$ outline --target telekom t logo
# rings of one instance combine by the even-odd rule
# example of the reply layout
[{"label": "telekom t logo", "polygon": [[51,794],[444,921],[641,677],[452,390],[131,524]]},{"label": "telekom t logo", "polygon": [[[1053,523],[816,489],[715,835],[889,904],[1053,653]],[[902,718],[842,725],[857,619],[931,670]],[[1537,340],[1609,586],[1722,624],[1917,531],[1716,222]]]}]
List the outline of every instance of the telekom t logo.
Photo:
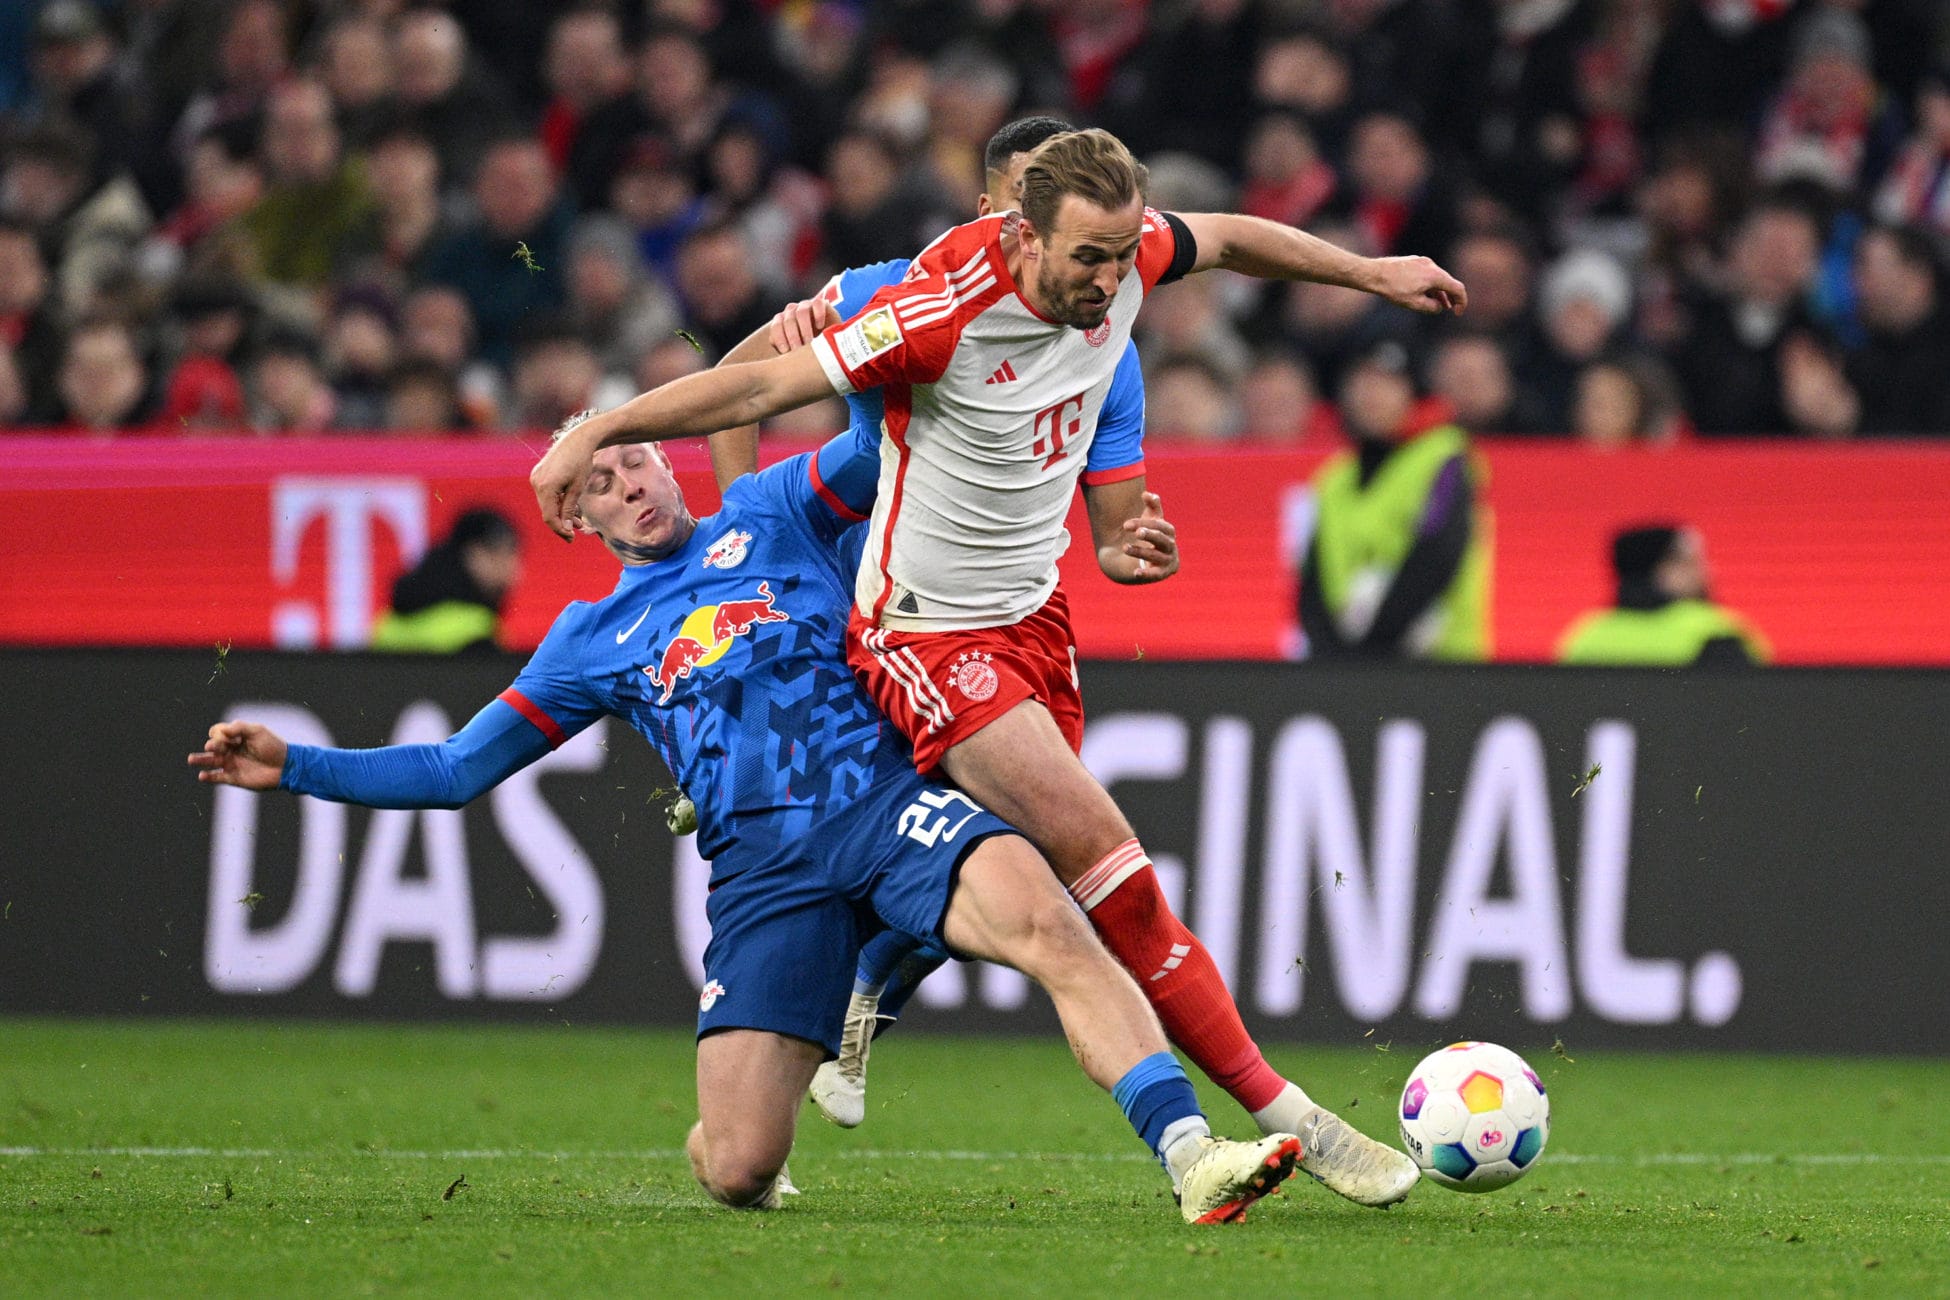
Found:
[{"label": "telekom t logo", "polygon": [[1035,440],[1032,445],[1032,454],[1046,457],[1042,467],[1047,470],[1067,455],[1066,444],[1074,440],[1081,432],[1084,394],[1077,394],[1039,412],[1034,417]]},{"label": "telekom t logo", "polygon": [[301,543],[313,519],[326,519],[326,608],[323,612],[309,600],[289,600],[273,609],[271,634],[275,644],[284,648],[314,648],[322,643],[337,648],[361,647],[369,643],[373,611],[372,532],[375,521],[389,525],[397,539],[403,561],[414,564],[427,547],[426,488],[419,480],[396,478],[297,476],[277,479],[271,493],[273,578],[282,587],[290,587],[297,579]]}]

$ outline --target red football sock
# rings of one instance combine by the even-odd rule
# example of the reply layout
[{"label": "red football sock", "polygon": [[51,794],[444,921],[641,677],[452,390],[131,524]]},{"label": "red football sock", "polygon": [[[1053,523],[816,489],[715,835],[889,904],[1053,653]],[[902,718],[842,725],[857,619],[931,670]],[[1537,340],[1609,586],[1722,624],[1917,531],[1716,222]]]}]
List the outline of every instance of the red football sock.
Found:
[{"label": "red football sock", "polygon": [[1131,973],[1152,1004],[1169,1039],[1248,1112],[1257,1112],[1272,1102],[1288,1084],[1269,1064],[1247,1031],[1221,975],[1206,948],[1171,911],[1159,887],[1154,868],[1135,838],[1117,847],[1069,888],[1107,947]]}]

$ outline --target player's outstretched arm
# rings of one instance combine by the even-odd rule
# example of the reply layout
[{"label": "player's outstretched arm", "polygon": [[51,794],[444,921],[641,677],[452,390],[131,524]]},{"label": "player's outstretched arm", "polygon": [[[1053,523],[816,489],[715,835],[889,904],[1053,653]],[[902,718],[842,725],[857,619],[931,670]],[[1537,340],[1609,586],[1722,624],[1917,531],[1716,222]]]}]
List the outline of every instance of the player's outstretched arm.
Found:
[{"label": "player's outstretched arm", "polygon": [[595,452],[606,446],[706,435],[718,430],[754,423],[810,403],[835,391],[813,349],[802,350],[749,364],[729,365],[686,376],[571,426],[531,471],[530,479],[545,523],[564,540],[572,540],[579,499]]},{"label": "player's outstretched arm", "polygon": [[1401,306],[1426,314],[1465,311],[1468,296],[1462,283],[1426,256],[1367,258],[1283,224],[1240,214],[1177,214],[1194,237],[1198,252],[1191,271],[1225,268],[1260,278],[1302,280],[1338,285],[1373,293]]},{"label": "player's outstretched arm", "polygon": [[1144,490],[1145,480],[1140,476],[1114,483],[1083,488],[1100,568],[1112,581],[1128,585],[1148,584],[1162,581],[1176,573],[1181,565],[1175,527],[1163,515],[1161,497]]},{"label": "player's outstretched arm", "polygon": [[188,754],[188,763],[202,783],[229,785],[260,791],[277,788],[287,756],[287,743],[267,727],[249,722],[226,722],[211,726],[202,752]]},{"label": "player's outstretched arm", "polygon": [[439,744],[411,744],[358,750],[289,744],[267,728],[250,722],[227,722],[212,726],[203,751],[187,757],[199,781],[261,791],[277,789],[374,808],[459,808],[550,751],[549,739],[509,703],[496,699],[453,736]]}]

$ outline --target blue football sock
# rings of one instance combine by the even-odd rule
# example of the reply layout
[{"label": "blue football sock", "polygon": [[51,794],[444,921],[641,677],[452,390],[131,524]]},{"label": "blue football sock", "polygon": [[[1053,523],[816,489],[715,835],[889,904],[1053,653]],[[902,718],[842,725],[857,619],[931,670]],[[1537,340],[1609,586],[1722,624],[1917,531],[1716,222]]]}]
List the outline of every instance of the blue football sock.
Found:
[{"label": "blue football sock", "polygon": [[945,951],[932,944],[925,944],[908,954],[900,963],[886,984],[881,996],[878,1013],[883,1022],[898,1018],[907,1001],[911,998],[924,979],[949,960]]},{"label": "blue football sock", "polygon": [[887,930],[875,935],[863,947],[858,958],[854,993],[875,996],[884,995],[885,987],[903,961],[921,945],[921,941],[898,931]]},{"label": "blue football sock", "polygon": [[1160,1052],[1140,1060],[1113,1087],[1113,1096],[1138,1135],[1165,1163],[1165,1147],[1168,1131],[1186,1120],[1198,1119],[1202,1128],[1202,1114],[1193,1088],[1179,1061],[1170,1052]]}]

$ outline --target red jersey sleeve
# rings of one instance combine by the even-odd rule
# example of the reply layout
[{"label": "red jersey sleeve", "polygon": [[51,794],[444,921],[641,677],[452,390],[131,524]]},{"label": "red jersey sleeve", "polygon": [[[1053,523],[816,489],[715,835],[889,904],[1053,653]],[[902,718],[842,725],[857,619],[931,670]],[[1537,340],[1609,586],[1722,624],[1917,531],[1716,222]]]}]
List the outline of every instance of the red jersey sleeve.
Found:
[{"label": "red jersey sleeve", "polygon": [[989,236],[993,218],[952,229],[916,259],[900,283],[880,289],[854,317],[821,333],[812,348],[837,392],[844,394],[890,384],[933,383],[945,372],[965,324],[1002,296],[1002,282],[994,268],[1001,255]]},{"label": "red jersey sleeve", "polygon": [[1136,268],[1141,278],[1144,290],[1148,294],[1173,267],[1178,250],[1178,241],[1175,229],[1162,212],[1147,206],[1144,211],[1141,238],[1136,261]]}]

